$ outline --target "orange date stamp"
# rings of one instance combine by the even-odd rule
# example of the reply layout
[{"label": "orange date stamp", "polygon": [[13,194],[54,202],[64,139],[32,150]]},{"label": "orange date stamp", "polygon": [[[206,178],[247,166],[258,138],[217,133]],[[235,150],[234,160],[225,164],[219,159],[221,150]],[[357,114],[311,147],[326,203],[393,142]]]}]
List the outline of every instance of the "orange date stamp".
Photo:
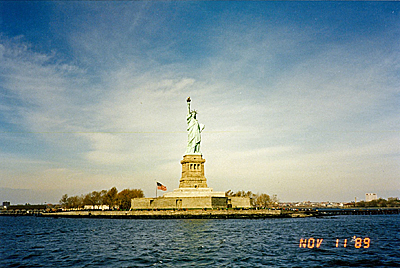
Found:
[{"label": "orange date stamp", "polygon": [[[351,246],[358,249],[361,248],[369,248],[371,244],[371,239],[368,237],[363,238],[359,237],[353,236],[351,240],[345,239],[336,239],[334,244],[333,244],[336,248],[340,247],[344,247],[345,248],[349,246]],[[310,249],[315,248],[320,248],[323,243],[324,239],[322,238],[315,238],[312,237],[308,238],[301,238],[299,242],[299,248],[306,248]],[[327,244],[329,243],[324,243]]]}]

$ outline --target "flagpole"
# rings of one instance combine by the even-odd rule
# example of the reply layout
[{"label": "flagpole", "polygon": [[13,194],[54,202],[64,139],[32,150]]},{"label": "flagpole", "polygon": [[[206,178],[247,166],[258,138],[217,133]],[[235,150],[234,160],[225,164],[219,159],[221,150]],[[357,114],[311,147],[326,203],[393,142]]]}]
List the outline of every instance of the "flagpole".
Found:
[{"label": "flagpole", "polygon": [[157,181],[156,184],[156,199],[157,197],[157,191],[158,187],[157,186]]}]

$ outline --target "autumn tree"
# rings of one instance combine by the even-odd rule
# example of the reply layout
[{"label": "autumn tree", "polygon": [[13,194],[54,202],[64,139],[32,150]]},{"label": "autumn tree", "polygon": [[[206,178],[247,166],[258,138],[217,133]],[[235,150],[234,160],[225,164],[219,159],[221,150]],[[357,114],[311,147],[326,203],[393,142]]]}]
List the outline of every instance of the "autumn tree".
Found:
[{"label": "autumn tree", "polygon": [[365,207],[366,206],[366,202],[364,201],[360,201],[356,203],[355,206],[358,207]]},{"label": "autumn tree", "polygon": [[108,205],[110,209],[114,207],[116,204],[117,197],[118,193],[118,191],[116,187],[113,187],[107,191],[106,192],[103,196],[103,200],[102,201],[104,205]]},{"label": "autumn tree", "polygon": [[114,206],[119,205],[121,209],[129,209],[131,205],[131,199],[134,198],[144,197],[144,192],[140,189],[125,189],[118,193],[116,186],[112,188],[108,190],[94,191],[90,193],[84,195],[78,196],[68,196],[68,194],[64,194],[59,201],[62,207],[67,209],[74,208],[82,208],[86,205],[93,205],[91,206],[100,205],[107,205],[111,208],[116,207]]},{"label": "autumn tree", "polygon": [[360,201],[355,204],[356,207],[399,207],[400,205],[400,200],[399,200],[396,198],[389,198],[388,200],[381,198],[378,199],[369,201],[368,202],[364,201]]},{"label": "autumn tree", "polygon": [[278,206],[279,200],[276,194],[274,194],[273,196],[272,194],[271,201],[271,205],[274,206]]},{"label": "autumn tree", "polygon": [[61,198],[59,202],[60,204],[63,208],[67,208],[68,204],[68,194],[64,194]]},{"label": "autumn tree", "polygon": [[250,204],[253,206],[255,206],[255,203],[254,203],[257,196],[257,195],[251,192],[252,191],[247,191],[241,190],[236,192],[236,193],[231,190],[229,190],[225,192],[225,196],[230,197],[249,197],[250,199]]},{"label": "autumn tree", "polygon": [[231,190],[229,190],[225,192],[225,195],[226,197],[231,196],[233,195],[233,191]]},{"label": "autumn tree", "polygon": [[103,192],[107,190],[105,190],[98,192],[99,191],[94,191],[85,195],[83,201],[84,205],[101,205],[102,203],[102,195],[106,193],[105,192]]},{"label": "autumn tree", "polygon": [[256,199],[255,197],[254,204],[258,207],[266,207],[270,205],[271,203],[271,199],[269,195],[264,193],[262,194],[257,194]]},{"label": "autumn tree", "polygon": [[139,198],[144,197],[144,194],[142,190],[140,189],[125,189],[123,190],[117,194],[117,204],[119,204],[119,208],[124,210],[129,209],[130,209],[131,205],[131,199],[135,198]]},{"label": "autumn tree", "polygon": [[263,207],[273,206],[277,205],[278,201],[277,195],[270,196],[270,195],[264,193],[260,194],[255,194],[250,191],[246,191],[242,190],[235,192],[231,191],[233,190],[229,190],[225,192],[225,196],[230,197],[248,197],[250,198],[250,202],[252,206]]},{"label": "autumn tree", "polygon": [[225,192],[225,196],[230,196],[243,197],[247,197],[254,198],[255,195],[250,191],[247,191],[241,190],[237,192],[236,193],[231,190],[229,190]]},{"label": "autumn tree", "polygon": [[70,208],[83,208],[83,196],[72,196],[68,198],[69,209]]},{"label": "autumn tree", "polygon": [[70,196],[70,197],[66,194],[64,194],[60,200],[59,203],[60,201],[61,206],[67,209],[84,207],[83,206],[83,197],[81,196]]},{"label": "autumn tree", "polygon": [[397,198],[388,198],[387,205],[389,207],[400,207],[400,200]]}]

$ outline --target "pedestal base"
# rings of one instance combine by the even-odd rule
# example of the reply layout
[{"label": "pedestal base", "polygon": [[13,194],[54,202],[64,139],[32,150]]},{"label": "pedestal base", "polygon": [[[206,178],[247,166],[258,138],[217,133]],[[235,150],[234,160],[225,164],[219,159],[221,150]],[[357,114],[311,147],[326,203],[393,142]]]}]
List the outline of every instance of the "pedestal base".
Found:
[{"label": "pedestal base", "polygon": [[205,159],[203,159],[201,154],[186,154],[181,161],[182,169],[182,175],[180,181],[179,188],[207,188],[207,181],[204,174],[204,167]]}]

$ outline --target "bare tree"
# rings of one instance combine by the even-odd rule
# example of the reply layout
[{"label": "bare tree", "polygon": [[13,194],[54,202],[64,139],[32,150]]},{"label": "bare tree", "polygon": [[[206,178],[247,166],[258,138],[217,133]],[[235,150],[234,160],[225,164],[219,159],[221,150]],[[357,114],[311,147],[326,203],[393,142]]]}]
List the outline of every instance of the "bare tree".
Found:
[{"label": "bare tree", "polygon": [[270,205],[271,203],[271,199],[269,195],[264,193],[262,194],[257,194],[255,200],[254,199],[254,204],[259,207],[266,207]]}]

